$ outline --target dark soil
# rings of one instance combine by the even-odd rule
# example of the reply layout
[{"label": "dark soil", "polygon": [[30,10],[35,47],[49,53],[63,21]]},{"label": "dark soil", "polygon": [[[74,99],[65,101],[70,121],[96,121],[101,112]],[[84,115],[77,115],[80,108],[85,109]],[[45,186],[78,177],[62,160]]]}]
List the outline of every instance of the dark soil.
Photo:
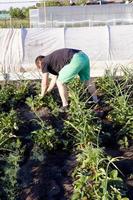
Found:
[{"label": "dark soil", "polygon": [[118,142],[116,138],[118,132],[121,127],[117,126],[113,126],[115,125],[110,121],[107,120],[106,117],[111,109],[110,107],[105,105],[106,106],[101,105],[101,107],[95,110],[95,111],[97,115],[102,121],[102,127],[100,135],[102,142],[102,148],[104,145],[105,149],[105,153],[108,155],[109,155],[114,158],[115,157],[119,157],[119,161],[117,161],[114,163],[119,170],[120,172],[119,174],[125,182],[128,188],[128,198],[131,200],[133,200],[133,141],[129,141],[130,146],[131,147],[123,149],[125,148],[120,149],[120,147],[117,142]]},{"label": "dark soil", "polygon": [[[24,156],[24,158],[20,164],[21,168],[19,172],[18,181],[21,189],[19,199],[17,200],[70,200],[73,192],[73,187],[72,185],[73,181],[71,176],[74,169],[76,165],[76,158],[75,154],[72,149],[68,151],[64,150],[63,148],[59,147],[55,150],[50,151],[52,152],[43,153],[43,157],[42,161],[33,159],[32,151],[35,147],[30,140],[26,139],[28,134],[32,131],[38,128],[35,124],[33,124],[31,120],[36,118],[35,114],[28,109],[27,105],[18,109],[18,113],[20,113],[20,117],[25,122],[18,134],[22,139],[24,145],[26,145]],[[104,140],[102,146],[105,146],[105,153],[113,157],[123,157],[119,161],[115,162],[116,166],[119,168],[122,173],[121,176],[126,183],[128,187],[128,193],[130,200],[133,200],[133,176],[130,175],[133,174],[133,146],[127,149],[118,150],[118,146],[114,144],[117,143],[111,135],[111,139],[107,133],[107,138],[103,135]],[[50,112],[48,108],[43,108],[38,111],[38,115],[45,121],[51,124],[56,130],[63,131],[63,120],[67,117],[63,115],[58,117],[59,119],[55,118]],[[112,124],[105,119],[107,113],[108,113],[109,108],[104,111],[100,110],[100,116],[99,116],[102,121],[102,132],[112,133],[114,134],[118,131],[112,125]]]},{"label": "dark soil", "polygon": [[[38,128],[35,124],[32,123],[32,120],[36,118],[35,114],[29,110],[27,106],[24,106],[18,109],[18,114],[20,118],[25,122],[22,127],[17,134],[18,134],[22,141],[25,146],[24,158],[19,165],[21,166],[18,177],[18,181],[21,189],[20,194],[18,200],[69,200],[72,194],[73,188],[72,183],[72,179],[71,175],[76,165],[76,158],[75,153],[71,151],[71,154],[69,151],[63,150],[60,146],[55,150],[51,152],[44,152],[42,156],[43,157],[42,161],[33,159],[33,151],[35,147],[30,140],[26,139],[30,132]],[[57,119],[51,115],[48,108],[44,108],[37,110],[38,114],[41,118],[41,119],[45,120],[49,123],[51,123],[54,128],[62,130],[63,128],[63,120],[66,116],[64,115],[59,117],[63,117],[62,120]]]},{"label": "dark soil", "polygon": [[70,199],[73,190],[72,183],[71,173],[76,164],[75,161],[75,156],[73,155],[69,155],[67,152],[63,151],[58,151],[55,153],[50,153],[50,154],[46,156],[46,158],[44,162],[35,162],[34,160],[30,160],[22,167],[20,171],[21,187],[22,187],[21,198],[23,200],[60,200],[65,200]]},{"label": "dark soil", "polygon": [[129,146],[131,147],[127,149],[122,149],[121,151],[117,149],[116,150],[111,148],[110,150],[110,148],[106,148],[105,152],[109,155],[113,157],[120,157],[120,160],[115,162],[116,167],[117,166],[121,173],[120,174],[120,175],[126,183],[128,188],[128,195],[130,200],[133,200],[133,146]]}]

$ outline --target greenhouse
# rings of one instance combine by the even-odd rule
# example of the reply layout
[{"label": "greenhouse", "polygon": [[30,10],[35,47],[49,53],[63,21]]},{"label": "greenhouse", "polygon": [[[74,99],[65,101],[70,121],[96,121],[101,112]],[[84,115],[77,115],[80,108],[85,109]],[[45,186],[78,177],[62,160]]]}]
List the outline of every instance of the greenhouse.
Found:
[{"label": "greenhouse", "polygon": [[44,7],[37,9],[31,9],[30,12],[30,26],[33,27],[75,27],[80,26],[78,27],[89,26],[109,25],[124,24],[133,24],[133,5],[131,4],[106,4],[104,5],[74,6],[65,6],[57,7],[59,6],[53,7]]}]

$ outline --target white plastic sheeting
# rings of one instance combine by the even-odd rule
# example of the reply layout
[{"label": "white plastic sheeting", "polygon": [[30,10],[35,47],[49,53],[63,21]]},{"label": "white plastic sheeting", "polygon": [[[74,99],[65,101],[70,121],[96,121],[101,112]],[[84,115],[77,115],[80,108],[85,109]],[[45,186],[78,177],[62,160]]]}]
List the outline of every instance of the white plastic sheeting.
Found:
[{"label": "white plastic sheeting", "polygon": [[109,29],[109,35],[110,33],[109,39],[110,49],[109,47],[111,59],[113,61],[118,61],[116,62],[123,60],[133,62],[133,26],[131,25],[127,26],[110,26]]},{"label": "white plastic sheeting", "polygon": [[132,67],[133,59],[133,25],[125,26],[113,26],[95,27],[73,28],[66,28],[68,29],[60,28],[49,28],[45,29],[41,28],[25,29],[0,29],[0,72],[3,74],[9,74],[9,79],[16,79],[16,77],[26,78],[36,78],[38,75],[34,62],[35,58],[39,55],[47,55],[55,50],[66,47],[69,48],[75,48],[83,50],[89,57],[91,62],[91,76],[102,76],[108,67],[112,69],[117,66],[123,66],[123,65]]},{"label": "white plastic sheeting", "polygon": [[65,34],[65,43],[66,47],[73,48],[81,49],[87,54],[88,54],[92,61],[93,60],[104,60],[102,61],[108,60],[109,48],[109,40],[108,27],[106,26],[104,27],[93,27],[89,28],[85,27],[81,28],[70,28],[66,29]]},{"label": "white plastic sheeting", "polygon": [[56,28],[58,29],[45,29],[41,28],[39,29],[27,29],[27,33],[25,38],[24,47],[24,54],[23,67],[27,67],[30,63],[31,64],[31,68],[34,62],[35,58],[39,55],[46,55],[57,49],[62,48],[64,48],[64,40],[65,42],[64,35],[64,29]]},{"label": "white plastic sheeting", "polygon": [[0,72],[8,73],[11,72],[18,71],[20,66],[22,65],[23,57],[23,52],[22,37],[22,33],[21,29],[0,29]]}]

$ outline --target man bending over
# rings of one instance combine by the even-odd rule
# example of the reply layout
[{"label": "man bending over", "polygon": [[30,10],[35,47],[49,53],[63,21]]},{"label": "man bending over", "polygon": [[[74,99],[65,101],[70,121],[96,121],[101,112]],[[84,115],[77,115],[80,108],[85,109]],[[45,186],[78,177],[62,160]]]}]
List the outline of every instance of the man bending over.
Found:
[{"label": "man bending over", "polygon": [[[83,52],[81,50],[65,48],[57,50],[50,54],[46,56],[38,56],[35,61],[37,68],[41,70],[42,72],[41,93],[41,97],[42,97],[47,93],[51,92],[55,85],[56,83],[62,102],[62,109],[67,109],[68,105],[68,93],[66,85],[66,83],[70,82],[76,75],[79,75],[81,81],[84,81],[89,91],[92,96],[94,102],[97,103],[98,101],[96,93],[95,85],[94,83],[89,81],[90,79],[90,64],[88,56]],[[52,75],[50,83],[48,83],[48,73],[52,74]]]}]

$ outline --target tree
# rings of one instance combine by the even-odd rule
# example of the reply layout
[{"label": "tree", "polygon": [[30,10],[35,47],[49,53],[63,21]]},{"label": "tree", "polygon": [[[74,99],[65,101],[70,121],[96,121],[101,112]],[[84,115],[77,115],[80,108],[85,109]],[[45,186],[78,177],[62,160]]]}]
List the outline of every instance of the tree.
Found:
[{"label": "tree", "polygon": [[25,18],[25,16],[23,12],[22,13],[22,9],[18,8],[13,8],[11,7],[9,12],[12,18],[17,18],[21,19]]},{"label": "tree", "polygon": [[9,11],[9,13],[12,18],[16,18],[21,19],[28,18],[29,16],[29,9],[34,9],[37,7],[35,6],[31,6],[33,7],[29,7],[27,8],[23,7],[22,9],[18,8],[13,8],[11,7]]}]

